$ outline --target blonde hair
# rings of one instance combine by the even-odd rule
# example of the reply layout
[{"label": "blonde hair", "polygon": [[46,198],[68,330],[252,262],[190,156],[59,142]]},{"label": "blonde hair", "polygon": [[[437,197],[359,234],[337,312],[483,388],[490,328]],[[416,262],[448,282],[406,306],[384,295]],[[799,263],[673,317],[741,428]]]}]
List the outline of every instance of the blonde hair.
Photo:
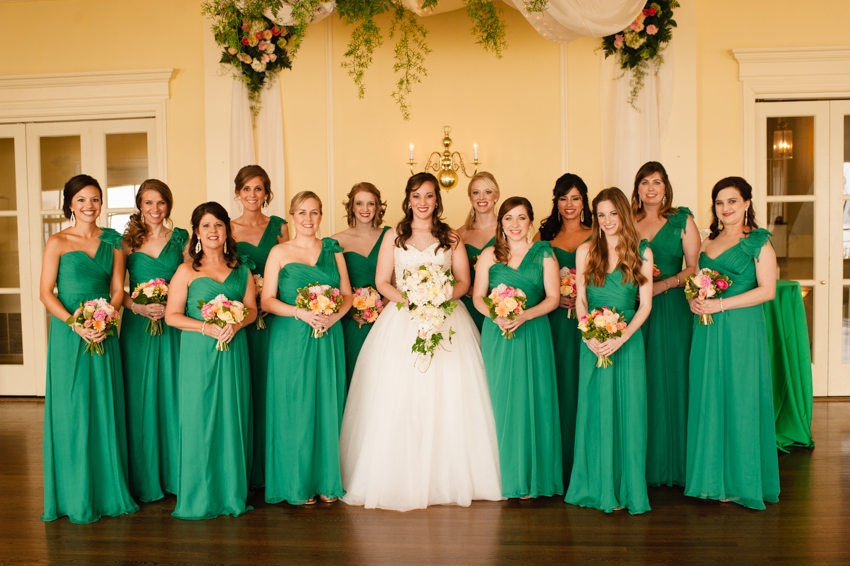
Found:
[{"label": "blonde hair", "polygon": [[366,182],[361,182],[354,185],[347,195],[347,200],[343,202],[346,213],[347,222],[349,227],[354,227],[356,223],[353,207],[354,202],[354,197],[360,192],[364,192],[374,195],[376,202],[376,209],[372,224],[375,227],[380,227],[383,222],[383,217],[387,207],[387,203],[381,200],[381,196],[380,192],[374,184]]},{"label": "blonde hair", "polygon": [[316,200],[319,205],[319,211],[322,215],[322,201],[313,191],[302,191],[293,196],[290,204],[289,213],[290,215],[294,215],[300,205],[311,198]]},{"label": "blonde hair", "polygon": [[[468,187],[468,196],[472,196],[472,186],[477,181],[481,181],[484,185],[495,193],[497,200],[500,196],[500,190],[497,182],[495,178],[491,173],[484,171],[475,174],[470,180]],[[468,230],[473,230],[476,216],[474,205],[471,209],[463,226]]]}]

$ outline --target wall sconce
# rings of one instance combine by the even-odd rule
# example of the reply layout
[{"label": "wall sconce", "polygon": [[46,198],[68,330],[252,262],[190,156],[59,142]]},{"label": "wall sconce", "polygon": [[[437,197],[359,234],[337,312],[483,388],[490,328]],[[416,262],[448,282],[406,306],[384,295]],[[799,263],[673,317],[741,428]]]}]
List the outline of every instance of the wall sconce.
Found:
[{"label": "wall sconce", "polygon": [[[459,152],[451,152],[450,148],[452,141],[449,135],[451,128],[447,125],[444,129],[444,137],[442,141],[444,148],[443,154],[436,151],[431,154],[422,171],[427,171],[431,169],[436,173],[441,187],[447,190],[449,190],[456,186],[458,179],[457,171],[461,171],[468,179],[475,175],[479,164],[477,144],[474,144],[474,160],[472,164],[474,168],[471,175],[466,172],[465,164]],[[411,175],[414,174],[414,163],[413,152],[414,146],[411,143],[409,163]]]},{"label": "wall sconce", "polygon": [[788,126],[784,119],[780,119],[777,128],[773,134],[773,158],[784,160],[793,158],[793,135],[792,131]]}]

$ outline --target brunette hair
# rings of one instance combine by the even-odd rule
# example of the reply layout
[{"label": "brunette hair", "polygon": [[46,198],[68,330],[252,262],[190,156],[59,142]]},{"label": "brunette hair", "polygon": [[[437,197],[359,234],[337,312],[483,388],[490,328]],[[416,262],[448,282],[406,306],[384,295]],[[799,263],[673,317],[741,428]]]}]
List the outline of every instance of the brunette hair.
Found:
[{"label": "brunette hair", "polygon": [[437,203],[432,218],[431,234],[440,241],[439,248],[450,249],[457,240],[457,237],[446,223],[442,219],[443,206],[439,182],[433,174],[422,172],[410,177],[405,188],[405,194],[402,206],[404,217],[398,224],[396,229],[398,234],[395,241],[395,245],[406,250],[406,243],[412,236],[412,228],[413,212],[409,202],[411,193],[415,192],[423,183],[430,182],[434,187]]},{"label": "brunette hair", "polygon": [[166,219],[170,218],[173,205],[173,196],[171,191],[165,183],[156,179],[148,179],[142,183],[135,196],[135,204],[138,211],[131,215],[123,236],[124,241],[131,251],[134,251],[142,246],[150,231],[150,227],[144,222],[143,215],[141,211],[142,196],[145,191],[151,190],[157,192],[167,204]]},{"label": "brunette hair", "polygon": [[668,218],[671,214],[675,214],[677,210],[672,204],[673,200],[673,189],[666,171],[664,167],[661,163],[654,161],[649,161],[642,166],[638,171],[635,178],[633,192],[631,198],[631,208],[636,221],[642,220],[646,215],[645,209],[641,206],[641,202],[639,192],[639,186],[642,180],[655,173],[659,174],[665,187],[665,195],[658,212],[659,217]]},{"label": "brunette hair", "polygon": [[551,241],[558,235],[563,221],[558,205],[560,198],[566,195],[574,188],[578,190],[582,198],[582,203],[583,219],[580,223],[588,227],[592,226],[592,216],[588,194],[588,189],[586,184],[578,175],[567,173],[559,178],[556,182],[553,190],[552,209],[550,216],[543,220],[539,230],[541,241]]},{"label": "brunette hair", "polygon": [[[498,200],[500,196],[500,190],[497,182],[495,178],[491,173],[484,171],[475,174],[470,180],[468,187],[468,196],[472,196],[472,185],[477,181],[481,181],[486,187],[494,192]],[[476,214],[474,206],[471,209],[463,226],[468,230],[473,230],[476,218]]]},{"label": "brunette hair", "polygon": [[63,213],[66,218],[70,219],[72,214],[71,205],[71,201],[76,194],[85,188],[89,186],[95,187],[98,191],[102,201],[103,195],[102,190],[96,179],[88,175],[82,174],[73,177],[66,182],[63,192]]},{"label": "brunette hair", "polygon": [[234,180],[235,190],[234,188],[235,197],[238,199],[241,190],[250,179],[257,177],[261,178],[266,195],[263,202],[263,206],[267,206],[273,198],[273,194],[271,188],[271,182],[269,177],[265,170],[260,165],[248,165],[240,169]]},{"label": "brunette hair", "polygon": [[226,230],[226,251],[223,250],[224,257],[227,265],[232,269],[236,269],[241,263],[237,251],[237,243],[232,234],[229,215],[223,206],[216,202],[211,201],[202,204],[196,207],[191,215],[192,233],[189,245],[189,253],[192,259],[192,267],[196,272],[200,266],[204,255],[203,247],[200,251],[196,251],[196,247],[199,242],[197,234],[201,220],[206,214],[211,214],[217,219],[223,222]]},{"label": "brunette hair", "polygon": [[347,222],[349,227],[354,227],[356,223],[353,207],[354,203],[354,197],[360,192],[365,192],[373,195],[376,200],[376,208],[375,215],[372,222],[373,227],[380,227],[383,222],[383,217],[386,211],[387,203],[381,200],[381,196],[380,192],[374,184],[367,182],[361,182],[354,185],[347,195],[347,200],[342,203],[345,209]]},{"label": "brunette hair", "polygon": [[710,233],[708,238],[712,240],[716,238],[722,230],[720,226],[720,221],[717,216],[715,202],[720,191],[726,188],[733,188],[737,189],[743,199],[751,201],[747,212],[747,221],[745,224],[745,234],[751,230],[758,228],[754,207],[752,201],[752,187],[746,180],[740,177],[727,177],[717,182],[712,190],[712,204],[711,208],[712,216],[712,221],[710,227]]},{"label": "brunette hair", "polygon": [[514,196],[504,201],[499,210],[496,230],[494,251],[496,262],[507,264],[510,258],[510,252],[507,240],[502,224],[504,216],[513,209],[520,206],[524,207],[531,221],[534,220],[533,210],[530,202],[527,198]]},{"label": "brunette hair", "polygon": [[319,206],[319,211],[322,215],[322,201],[313,191],[301,191],[292,198],[290,203],[289,214],[294,215],[300,205],[311,198],[316,200]]},{"label": "brunette hair", "polygon": [[634,282],[638,287],[646,283],[647,279],[640,271],[643,263],[639,249],[641,238],[636,228],[631,208],[625,194],[618,188],[613,187],[602,190],[593,200],[592,205],[593,215],[592,234],[587,257],[585,276],[585,285],[604,286],[606,280],[608,264],[608,246],[605,235],[600,233],[600,227],[597,216],[599,203],[607,201],[613,204],[619,217],[618,243],[615,250],[618,256],[618,267],[622,274],[622,283]]}]

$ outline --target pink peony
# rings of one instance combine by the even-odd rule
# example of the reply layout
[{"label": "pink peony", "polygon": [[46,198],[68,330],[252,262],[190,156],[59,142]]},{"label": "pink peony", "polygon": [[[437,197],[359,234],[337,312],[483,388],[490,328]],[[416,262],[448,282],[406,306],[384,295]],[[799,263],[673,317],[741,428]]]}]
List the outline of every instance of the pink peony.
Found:
[{"label": "pink peony", "polygon": [[712,278],[708,275],[702,275],[701,277],[697,277],[695,280],[700,288],[706,288],[712,286]]},{"label": "pink peony", "polygon": [[651,35],[655,35],[658,31],[658,28],[654,25],[647,25],[646,30],[647,34]]},{"label": "pink peony", "polygon": [[618,35],[615,35],[614,45],[615,49],[621,49],[624,45],[624,36],[620,34],[616,34]]},{"label": "pink peony", "polygon": [[98,309],[94,312],[93,317],[95,320],[102,321],[106,320],[107,316],[107,314],[105,310],[102,309]]},{"label": "pink peony", "polygon": [[243,20],[243,24],[241,27],[242,30],[246,31],[249,29],[249,25],[247,20]]},{"label": "pink peony", "polygon": [[721,279],[717,279],[719,280],[716,280],[716,285],[718,289],[723,290],[727,289],[728,288],[728,284],[725,280]]}]

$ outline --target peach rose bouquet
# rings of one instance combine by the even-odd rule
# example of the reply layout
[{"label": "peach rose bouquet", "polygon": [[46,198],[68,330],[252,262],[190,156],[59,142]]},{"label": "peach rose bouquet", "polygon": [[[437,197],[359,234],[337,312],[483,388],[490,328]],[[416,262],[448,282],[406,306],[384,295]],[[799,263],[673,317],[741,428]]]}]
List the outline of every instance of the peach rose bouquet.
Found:
[{"label": "peach rose bouquet", "polygon": [[[627,325],[624,315],[613,309],[604,307],[597,308],[581,317],[577,326],[581,332],[584,339],[589,340],[595,337],[599,342],[603,342],[609,339],[621,336]],[[610,367],[613,363],[609,356],[599,355],[596,364],[596,368],[605,368]]]},{"label": "peach rose bouquet", "polygon": [[[343,298],[339,289],[326,285],[320,285],[317,283],[297,290],[298,293],[295,306],[318,314],[329,315],[336,313],[343,302]],[[312,335],[315,338],[319,338],[327,334],[313,328]]]},{"label": "peach rose bouquet", "polygon": [[[131,300],[136,304],[144,305],[151,304],[156,304],[165,305],[167,302],[168,286],[166,281],[160,277],[146,282],[138,284],[131,295]],[[162,320],[155,321],[149,320],[146,326],[146,330],[153,336],[161,335],[163,333]]]},{"label": "peach rose bouquet", "polygon": [[[560,295],[564,297],[575,299],[577,294],[576,283],[576,270],[568,267],[563,267],[560,271]],[[577,319],[576,310],[572,308],[567,310],[567,319]]]},{"label": "peach rose bouquet", "polygon": [[[353,296],[353,303],[352,308],[349,312],[352,317],[357,317],[369,324],[374,323],[383,309],[383,302],[380,294],[372,286],[366,286],[354,289]],[[358,328],[362,328],[363,324],[358,322]]]},{"label": "peach rose bouquet", "polygon": [[[261,294],[264,282],[264,277],[258,274],[253,274],[252,276],[254,280],[256,291],[256,302],[259,307],[261,300]],[[266,329],[267,327],[264,321],[264,317],[258,315],[255,321],[254,326],[256,330]]]},{"label": "peach rose bouquet", "polygon": [[[512,321],[516,319],[516,316],[523,313],[526,302],[526,294],[521,290],[504,284],[500,284],[491,291],[489,296],[483,298],[484,303],[488,307],[490,318],[495,321],[499,317]],[[513,331],[502,331],[502,335],[507,339],[511,339],[515,336]]]},{"label": "peach rose bouquet", "polygon": [[[241,323],[244,318],[248,313],[248,309],[239,301],[228,299],[225,295],[221,294],[209,302],[199,301],[197,308],[201,311],[202,317],[206,322],[214,324],[222,328],[229,324],[236,324]],[[217,341],[216,350],[221,351],[229,351],[229,345],[221,341]]]},{"label": "peach rose bouquet", "polygon": [[[98,298],[96,299],[87,301],[80,304],[71,317],[66,320],[66,323],[73,327],[77,327],[91,329],[109,335],[113,335],[113,329],[117,326],[119,319],[119,315],[109,301],[104,298]],[[104,351],[102,343],[96,343],[92,342],[87,344],[84,353],[103,355]]]},{"label": "peach rose bouquet", "polygon": [[[704,268],[685,279],[685,296],[689,299],[693,298],[706,299],[713,298],[721,294],[728,289],[732,282],[727,276],[719,273],[718,271]],[[713,318],[711,314],[704,314],[699,316],[699,325],[709,325],[714,324]]]}]

